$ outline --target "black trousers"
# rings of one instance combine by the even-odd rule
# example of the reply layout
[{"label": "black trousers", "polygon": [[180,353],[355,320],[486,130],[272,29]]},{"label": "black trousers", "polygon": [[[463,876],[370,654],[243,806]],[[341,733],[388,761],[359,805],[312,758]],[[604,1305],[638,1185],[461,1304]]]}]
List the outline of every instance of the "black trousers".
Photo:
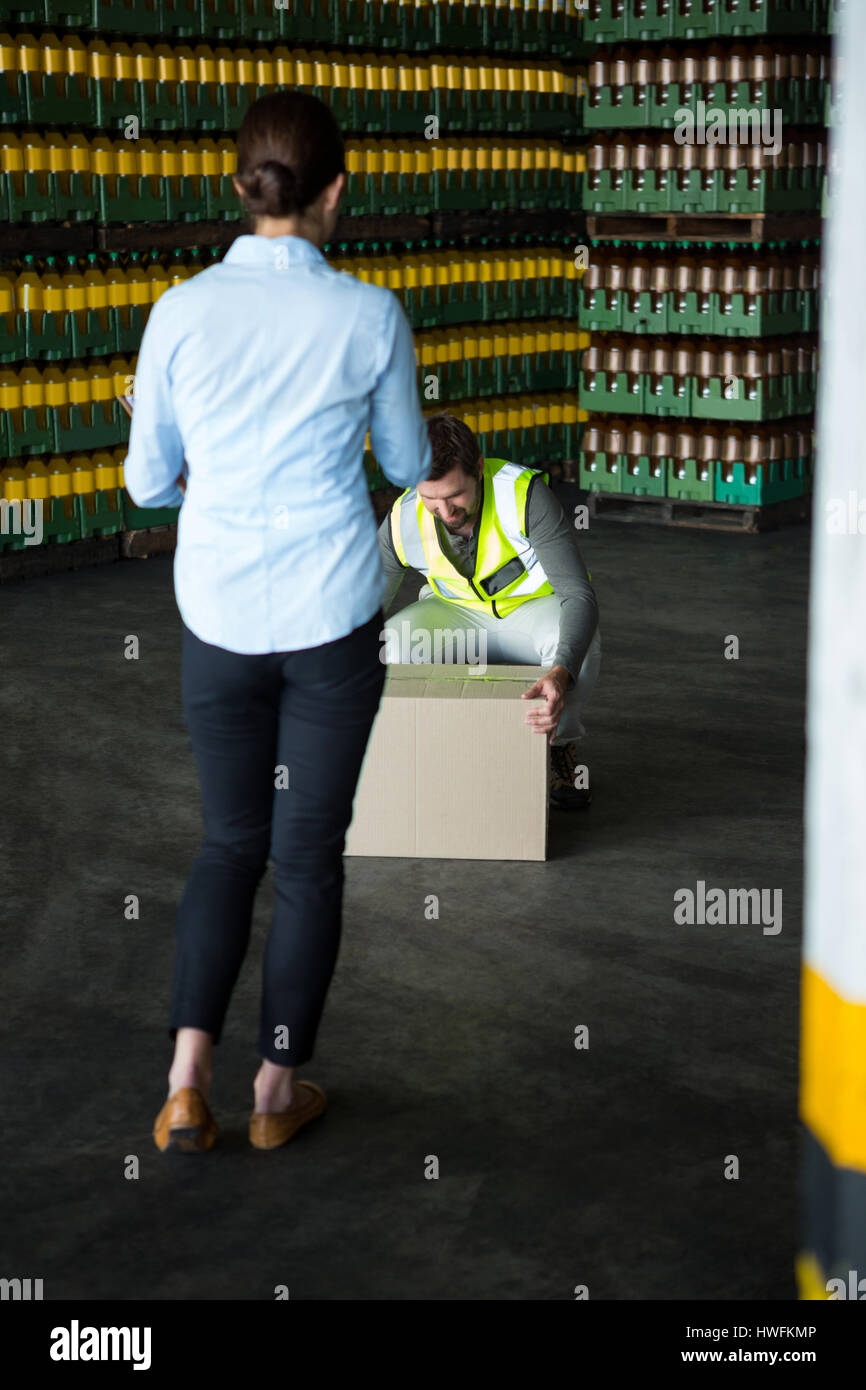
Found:
[{"label": "black trousers", "polygon": [[271,857],[274,867],[275,906],[264,955],[258,1050],[261,1056],[283,1066],[297,1066],[310,1059],[338,952],[341,931],[344,845],[359,773],[387,673],[381,655],[382,613],[341,639],[311,649],[258,655],[237,654],[202,641],[184,625],[182,657],[182,701],[200,780],[205,837],[178,909],[169,1032],[173,1039],[181,1026],[205,1030],[218,1044],[233,989],[248,946],[255,893]]}]

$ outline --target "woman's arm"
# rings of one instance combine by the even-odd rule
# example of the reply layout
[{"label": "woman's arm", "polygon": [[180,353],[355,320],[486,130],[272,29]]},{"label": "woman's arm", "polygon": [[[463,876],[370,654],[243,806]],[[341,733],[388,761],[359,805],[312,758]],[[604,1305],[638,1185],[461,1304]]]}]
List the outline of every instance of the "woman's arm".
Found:
[{"label": "woman's arm", "polygon": [[402,488],[414,486],[428,477],[432,464],[428,432],[421,409],[417,381],[417,365],[412,331],[399,300],[390,292],[382,332],[383,368],[372,394],[370,425],[370,438],[373,454],[388,478]]},{"label": "woman's arm", "polygon": [[128,452],[124,467],[125,486],[136,505],[150,507],[180,506],[185,494],[185,482],[181,488],[181,480],[184,475],[183,446],[175,417],[168,366],[174,345],[171,334],[171,305],[166,303],[172,292],[168,290],[153,307],[144,333],[136,367],[134,390],[134,403]]}]

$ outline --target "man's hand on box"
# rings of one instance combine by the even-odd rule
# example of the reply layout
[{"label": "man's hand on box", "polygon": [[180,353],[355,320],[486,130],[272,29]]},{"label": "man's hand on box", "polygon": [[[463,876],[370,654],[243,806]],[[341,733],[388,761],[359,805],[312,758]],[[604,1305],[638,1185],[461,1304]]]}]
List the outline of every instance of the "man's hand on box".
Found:
[{"label": "man's hand on box", "polygon": [[570,684],[570,674],[563,666],[555,666],[537,681],[522,695],[522,699],[544,698],[547,705],[534,708],[528,712],[524,722],[533,727],[534,731],[547,735],[549,743],[553,740],[563,707],[564,699]]}]

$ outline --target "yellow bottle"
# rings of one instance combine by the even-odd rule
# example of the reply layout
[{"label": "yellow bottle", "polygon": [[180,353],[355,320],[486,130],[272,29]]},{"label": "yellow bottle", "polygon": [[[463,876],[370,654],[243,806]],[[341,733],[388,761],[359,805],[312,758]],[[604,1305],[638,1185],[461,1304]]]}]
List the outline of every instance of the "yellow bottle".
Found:
[{"label": "yellow bottle", "polygon": [[320,98],[327,100],[327,95],[323,95],[333,86],[333,73],[330,55],[321,50],[314,50],[309,54],[312,67],[312,84]]},{"label": "yellow bottle", "polygon": [[54,327],[53,331],[55,339],[61,339],[65,324],[63,317],[66,308],[65,299],[65,288],[61,277],[57,272],[55,256],[46,256],[42,278],[43,307],[46,314],[52,315]]},{"label": "yellow bottle", "polygon": [[150,288],[150,302],[155,303],[170,286],[172,282],[169,272],[156,255],[153,260],[148,264],[144,273]]},{"label": "yellow bottle", "polygon": [[18,44],[18,35],[14,38],[7,33],[0,33],[0,72],[9,75],[10,91],[17,87],[17,74],[20,70],[20,62]]},{"label": "yellow bottle", "polygon": [[49,493],[51,497],[72,497],[72,471],[68,459],[62,455],[53,455],[48,462]]},{"label": "yellow bottle", "polygon": [[16,294],[16,282],[12,275],[6,271],[0,270],[0,322],[4,326],[6,339],[11,341],[15,333]]},{"label": "yellow bottle", "polygon": [[447,254],[438,249],[435,256],[434,275],[435,291],[437,298],[437,302],[440,306],[449,302],[450,273]]},{"label": "yellow bottle", "polygon": [[463,297],[464,271],[464,253],[456,248],[450,248],[443,253],[443,259],[447,267],[449,291],[450,302],[460,302]]},{"label": "yellow bottle", "polygon": [[[71,131],[65,140],[65,168],[69,175],[76,175],[80,177],[84,194],[88,201],[93,197],[93,182],[91,160],[91,146],[86,136],[77,131]],[[68,176],[63,180],[68,191],[71,181]]]},{"label": "yellow bottle", "polygon": [[130,307],[148,305],[152,302],[151,283],[141,262],[141,254],[134,250],[130,254],[125,273],[127,286],[128,300]]},{"label": "yellow bottle", "polygon": [[75,454],[69,459],[72,482],[72,490],[75,495],[92,494],[95,490],[95,482],[91,456],[84,454]]},{"label": "yellow bottle", "polygon": [[[263,95],[277,84],[276,77],[276,65],[273,54],[267,49],[260,47],[253,51],[254,73],[254,81],[257,94]],[[211,51],[209,61],[202,56],[201,46],[195,50],[199,58],[199,64],[200,74],[212,71],[213,77],[200,76],[200,80],[215,84],[216,76],[216,65]]]},{"label": "yellow bottle", "polygon": [[112,384],[112,398],[122,395],[134,395],[133,387],[134,373],[132,365],[126,357],[114,356],[108,360],[107,364]]},{"label": "yellow bottle", "polygon": [[120,256],[118,252],[109,252],[108,257],[108,263],[104,271],[107,304],[110,310],[115,311],[125,310],[131,302],[129,281],[120,263]]},{"label": "yellow bottle", "polygon": [[42,375],[35,367],[24,367],[18,371],[17,376],[20,389],[20,404],[22,408],[31,408],[37,411],[37,418],[42,416],[45,404]]},{"label": "yellow bottle", "polygon": [[414,294],[420,286],[420,256],[413,250],[403,257],[403,283],[404,291]]},{"label": "yellow bottle", "polygon": [[220,159],[220,173],[222,178],[230,177],[236,173],[237,165],[237,149],[235,141],[227,137],[217,140],[217,147]]},{"label": "yellow bottle", "polygon": [[[138,159],[137,172],[150,178],[149,188],[151,195],[157,196],[159,192],[159,180],[161,176],[177,173],[177,161],[171,163],[171,154],[167,157],[165,151],[167,142],[162,142],[159,148],[152,139],[142,138],[135,142]],[[173,141],[170,148],[176,153]]]},{"label": "yellow bottle", "polygon": [[81,411],[84,422],[90,418],[89,412],[90,392],[89,370],[82,361],[75,359],[66,367],[64,384],[68,406],[63,413],[64,421],[68,420],[68,407],[76,407]]},{"label": "yellow bottle", "polygon": [[80,331],[85,331],[87,322],[86,318],[87,300],[86,289],[83,276],[79,270],[76,256],[70,253],[66,257],[66,265],[62,274],[64,305],[67,311],[73,313]]},{"label": "yellow bottle", "polygon": [[38,43],[40,69],[43,74],[53,76],[57,85],[58,94],[62,94],[64,90],[64,80],[67,70],[63,44],[55,33],[48,33],[40,36]]},{"label": "yellow bottle", "polygon": [[35,257],[29,254],[23,258],[23,270],[16,276],[15,287],[16,308],[23,314],[33,316],[32,321],[37,331],[41,329],[43,303],[42,280],[36,269]]},{"label": "yellow bottle", "polygon": [[0,169],[10,180],[15,188],[21,188],[24,170],[24,154],[21,140],[14,134],[8,131],[0,130]]},{"label": "yellow bottle", "polygon": [[118,165],[117,154],[114,143],[109,136],[97,135],[92,140],[90,146],[90,165],[97,192],[101,186],[107,186],[108,191],[113,195],[115,188],[115,178],[118,172]]},{"label": "yellow bottle", "polygon": [[112,452],[105,450],[93,452],[91,459],[95,489],[104,491],[114,489],[118,486],[118,469],[117,462]]},{"label": "yellow bottle", "polygon": [[177,77],[179,82],[184,85],[194,85],[199,81],[198,70],[198,62],[191,48],[187,45],[179,45],[174,48],[174,56],[177,63]]},{"label": "yellow bottle", "polygon": [[45,462],[37,457],[31,457],[26,460],[24,467],[26,478],[26,498],[46,501],[50,497],[49,480],[49,469]]},{"label": "yellow bottle", "polygon": [[68,390],[66,373],[61,367],[53,366],[47,366],[42,373],[43,379],[43,389],[45,405],[50,412],[59,413],[65,423],[65,414],[68,403]]},{"label": "yellow bottle", "polygon": [[17,372],[7,368],[0,369],[0,411],[10,412],[19,410],[22,404],[22,398],[21,383]]},{"label": "yellow bottle", "polygon": [[78,96],[84,96],[87,92],[88,70],[88,55],[84,43],[78,36],[66,33],[60,41],[62,49],[65,71],[73,77],[76,90]]},{"label": "yellow bottle", "polygon": [[87,50],[87,70],[92,83],[98,84],[109,83],[113,76],[113,61],[111,49],[103,39],[95,39],[88,43]]},{"label": "yellow bottle", "polygon": [[255,96],[255,88],[256,66],[251,50],[245,47],[235,48],[233,55],[238,87],[248,89],[251,101]]},{"label": "yellow bottle", "polygon": [[112,453],[117,471],[117,486],[122,488],[124,485],[124,467],[127,454],[127,448],[124,444],[115,448]]},{"label": "yellow bottle", "polygon": [[83,275],[86,305],[89,313],[95,312],[97,316],[100,332],[105,335],[107,346],[110,324],[108,309],[108,291],[105,276],[99,267],[97,253],[89,253]]},{"label": "yellow bottle", "polygon": [[0,468],[0,492],[6,501],[23,501],[26,496],[26,477],[23,467],[11,461],[5,461]]},{"label": "yellow bottle", "polygon": [[399,294],[403,287],[403,268],[400,259],[392,253],[391,245],[388,241],[385,245],[386,254],[383,259],[383,264],[385,271],[385,285],[394,292]]},{"label": "yellow bottle", "polygon": [[111,48],[113,63],[113,76],[116,81],[133,82],[136,75],[136,60],[129,45],[124,42],[112,41]]},{"label": "yellow bottle", "polygon": [[216,144],[213,140],[205,138],[198,140],[197,144],[199,163],[202,175],[206,177],[212,193],[219,193],[219,181],[221,173],[221,160],[219,151]]},{"label": "yellow bottle", "polygon": [[167,270],[170,285],[175,285],[189,278],[193,273],[192,269],[185,260],[183,250],[175,249],[172,253]]},{"label": "yellow bottle", "polygon": [[[154,45],[152,52],[155,69],[155,80],[161,86],[173,89],[179,81],[179,70],[175,50],[165,43]],[[141,59],[137,60],[143,64],[143,70],[146,74],[149,70],[146,60],[146,55],[142,55]]]},{"label": "yellow bottle", "polygon": [[67,172],[70,167],[69,153],[65,138],[59,131],[45,131],[44,138],[46,166],[50,173],[54,175],[61,175]]},{"label": "yellow bottle", "polygon": [[110,421],[114,414],[114,375],[109,364],[97,359],[89,365],[89,383],[90,399],[94,406],[101,405],[103,415],[106,421]]},{"label": "yellow bottle", "polygon": [[190,136],[181,136],[177,142],[177,146],[181,176],[199,180],[203,172],[201,151],[195,138]]}]

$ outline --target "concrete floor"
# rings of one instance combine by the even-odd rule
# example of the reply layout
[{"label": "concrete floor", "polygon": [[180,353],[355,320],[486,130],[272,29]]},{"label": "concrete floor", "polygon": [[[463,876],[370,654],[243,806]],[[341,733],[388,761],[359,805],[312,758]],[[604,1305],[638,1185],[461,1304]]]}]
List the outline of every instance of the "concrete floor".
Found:
[{"label": "concrete floor", "polygon": [[[793,1299],[800,1141],[796,1117],[804,696],[809,536],[804,526],[758,538],[599,522],[581,541],[599,598],[604,644],[602,675],[586,720],[594,806],[584,815],[551,814],[550,859],[544,865],[348,860],[343,942],[314,1060],[300,1071],[326,1086],[330,1111],[283,1150],[262,1154],[247,1145],[261,953],[272,898],[270,873],[260,889],[251,947],[220,1044],[212,1103],[224,1136],[209,1156],[161,1156],[150,1137],[171,1057],[166,1024],[175,910],[201,835],[198,788],[179,698],[180,629],[168,556],[2,586],[2,976],[2,1276],[43,1278],[45,1299],[272,1299],[279,1284],[295,1299],[570,1300],[579,1284],[595,1299]],[[710,886],[783,888],[783,931],[766,936],[759,926],[677,926],[673,893],[702,879]],[[123,660],[123,639],[138,633],[142,659]],[[124,920],[126,894],[140,895],[141,920]],[[440,921],[425,920],[424,896],[440,895]],[[723,659],[723,639],[738,634],[740,660]],[[589,1025],[590,1049],[574,1049],[576,1025]],[[440,1180],[425,1180],[425,1156],[438,1155]],[[723,1176],[730,1154],[739,1157],[739,1180]]]}]

